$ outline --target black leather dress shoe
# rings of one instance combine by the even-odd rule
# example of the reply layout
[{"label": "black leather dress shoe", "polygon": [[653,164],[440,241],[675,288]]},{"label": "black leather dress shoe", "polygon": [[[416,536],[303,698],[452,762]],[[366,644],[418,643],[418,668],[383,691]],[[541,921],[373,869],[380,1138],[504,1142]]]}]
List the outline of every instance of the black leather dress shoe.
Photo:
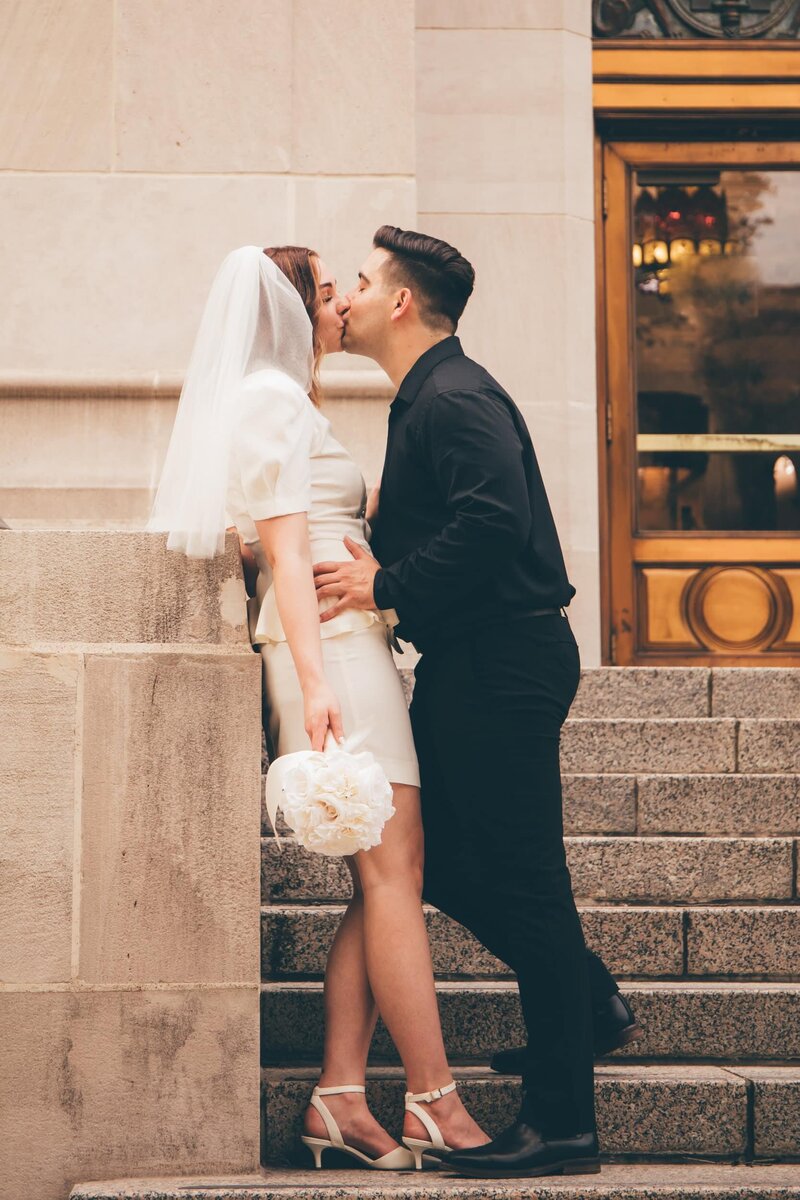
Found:
[{"label": "black leather dress shoe", "polygon": [[[644,1032],[625,997],[618,991],[601,1005],[593,1010],[594,1042],[594,1057],[604,1056],[642,1037]],[[491,1069],[502,1074],[523,1075],[526,1052],[525,1047],[516,1047],[496,1052],[491,1059]]]},{"label": "black leather dress shoe", "polygon": [[601,1172],[597,1139],[595,1132],[557,1139],[545,1138],[538,1129],[519,1119],[490,1143],[469,1149],[451,1151],[441,1156],[442,1168],[452,1170],[466,1176],[495,1178],[552,1175],[592,1174]]}]

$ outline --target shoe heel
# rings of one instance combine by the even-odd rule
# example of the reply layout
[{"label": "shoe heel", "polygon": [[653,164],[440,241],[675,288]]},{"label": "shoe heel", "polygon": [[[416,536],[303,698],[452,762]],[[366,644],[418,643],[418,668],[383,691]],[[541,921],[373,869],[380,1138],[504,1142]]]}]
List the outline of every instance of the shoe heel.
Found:
[{"label": "shoe heel", "polygon": [[562,1175],[596,1174],[601,1172],[601,1164],[599,1160],[595,1159],[588,1159],[584,1160],[576,1160],[564,1164],[562,1170]]},{"label": "shoe heel", "polygon": [[424,1156],[426,1149],[429,1149],[431,1144],[422,1142],[418,1139],[414,1139],[403,1136],[401,1140],[403,1144],[412,1154],[414,1158],[414,1170],[419,1171],[424,1170]]},{"label": "shoe heel", "polygon": [[322,1169],[322,1152],[327,1147],[327,1143],[305,1136],[300,1139],[314,1157],[314,1164],[316,1169]]}]

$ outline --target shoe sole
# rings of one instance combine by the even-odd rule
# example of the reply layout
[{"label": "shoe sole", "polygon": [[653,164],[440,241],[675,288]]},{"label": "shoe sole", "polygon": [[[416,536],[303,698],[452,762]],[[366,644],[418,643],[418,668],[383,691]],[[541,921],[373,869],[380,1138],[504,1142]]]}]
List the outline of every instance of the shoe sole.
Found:
[{"label": "shoe sole", "polygon": [[644,1037],[644,1030],[640,1024],[636,1023],[620,1031],[611,1044],[595,1047],[595,1057],[603,1057],[630,1044],[631,1043]]},{"label": "shoe sole", "polygon": [[[640,1024],[636,1023],[619,1032],[611,1043],[594,1046],[594,1058],[604,1057],[644,1037],[644,1030]],[[490,1069],[495,1073],[512,1076],[520,1076],[522,1071],[495,1065],[494,1058],[490,1062]]]},{"label": "shoe sole", "polygon": [[601,1164],[599,1159],[583,1159],[566,1161],[532,1169],[503,1169],[495,1167],[457,1166],[444,1162],[441,1167],[445,1170],[449,1169],[460,1175],[479,1178],[525,1178],[553,1175],[574,1175],[597,1174],[601,1173]]}]

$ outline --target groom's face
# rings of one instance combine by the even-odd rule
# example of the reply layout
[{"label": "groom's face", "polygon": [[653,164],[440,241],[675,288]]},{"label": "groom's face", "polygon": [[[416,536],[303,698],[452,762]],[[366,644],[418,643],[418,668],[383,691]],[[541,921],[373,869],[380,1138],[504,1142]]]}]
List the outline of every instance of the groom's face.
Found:
[{"label": "groom's face", "polygon": [[347,293],[348,311],[345,315],[345,329],[342,345],[347,352],[373,357],[379,350],[391,330],[391,314],[394,308],[394,294],[398,289],[383,280],[383,271],[391,256],[384,249],[373,249],[359,271],[357,285]]}]

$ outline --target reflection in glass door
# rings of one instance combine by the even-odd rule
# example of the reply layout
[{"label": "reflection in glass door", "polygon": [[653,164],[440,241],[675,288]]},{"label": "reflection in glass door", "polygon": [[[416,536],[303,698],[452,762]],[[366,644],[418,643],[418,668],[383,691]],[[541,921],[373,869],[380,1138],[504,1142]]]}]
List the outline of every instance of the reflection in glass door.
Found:
[{"label": "reflection in glass door", "polygon": [[610,201],[605,245],[608,325],[616,318],[626,324],[627,338],[609,338],[608,378],[613,437],[609,455],[613,620],[627,647],[615,661],[753,661],[754,656],[800,664],[800,198],[800,152],[781,146],[783,162],[754,166],[745,159],[752,146],[605,147]]}]

